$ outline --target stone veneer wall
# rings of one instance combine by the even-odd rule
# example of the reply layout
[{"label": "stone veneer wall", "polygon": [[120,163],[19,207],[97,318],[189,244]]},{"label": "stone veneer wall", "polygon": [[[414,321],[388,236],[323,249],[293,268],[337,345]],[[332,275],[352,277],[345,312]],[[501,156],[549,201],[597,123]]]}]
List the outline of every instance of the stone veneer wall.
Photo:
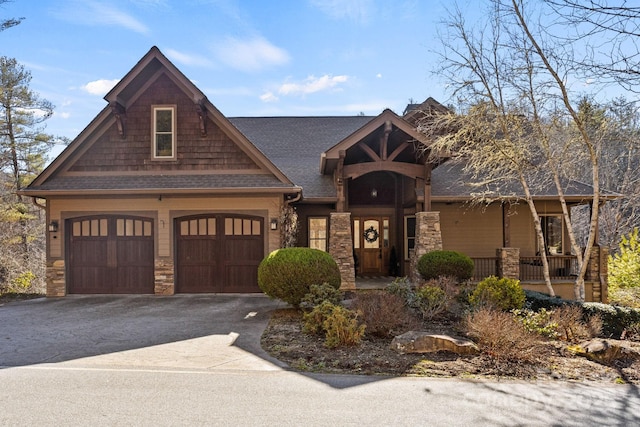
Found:
[{"label": "stone veneer wall", "polygon": [[66,295],[65,260],[56,260],[52,262],[47,262],[46,269],[46,297],[61,297]]},{"label": "stone veneer wall", "polygon": [[341,290],[355,290],[355,268],[353,254],[353,247],[351,225],[351,214],[348,212],[331,212],[330,218],[329,252],[338,265],[341,276]]},{"label": "stone veneer wall", "polygon": [[591,251],[588,268],[585,279],[593,282],[593,301],[599,301],[604,303],[608,303],[608,249],[594,245]]},{"label": "stone veneer wall", "polygon": [[496,250],[496,254],[498,261],[498,276],[511,279],[520,279],[520,261],[519,248],[499,248]]},{"label": "stone veneer wall", "polygon": [[416,219],[415,242],[412,258],[411,256],[409,277],[418,283],[421,279],[416,267],[419,259],[422,255],[431,251],[443,249],[442,238],[440,223],[439,212],[430,211],[428,212],[416,212]]},{"label": "stone veneer wall", "polygon": [[155,281],[154,291],[155,295],[173,295],[175,292],[174,269],[174,263],[171,257],[156,259],[155,262],[155,269],[154,273]]}]

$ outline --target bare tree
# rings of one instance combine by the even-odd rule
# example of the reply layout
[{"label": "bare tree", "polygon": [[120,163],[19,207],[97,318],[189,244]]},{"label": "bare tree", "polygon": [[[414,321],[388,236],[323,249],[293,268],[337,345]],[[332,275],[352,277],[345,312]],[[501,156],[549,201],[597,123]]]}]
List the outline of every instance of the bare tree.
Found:
[{"label": "bare tree", "polygon": [[[7,29],[15,26],[21,23],[21,22],[26,18],[23,17],[19,18],[9,18],[0,20],[0,32],[1,32]],[[9,2],[9,0],[0,0],[0,5],[4,4]]]},{"label": "bare tree", "polygon": [[[581,95],[573,90],[571,85],[576,78],[573,48],[550,36],[549,9],[536,2],[530,5],[521,0],[490,0],[486,21],[480,29],[468,25],[462,12],[456,10],[445,24],[449,33],[442,35],[441,67],[436,71],[447,79],[465,114],[458,115],[452,136],[443,136],[442,119],[428,123],[422,129],[436,137],[438,147],[463,155],[477,178],[488,177],[496,189],[509,188],[509,183],[518,182],[531,212],[540,247],[544,248],[543,234],[532,194],[551,185],[559,198],[572,249],[578,260],[578,272],[574,288],[575,299],[584,300],[584,280],[591,251],[596,241],[599,220],[600,186],[599,166],[603,129],[594,127],[580,107]],[[579,247],[565,194],[567,184],[575,175],[578,166],[587,166],[589,183],[592,187],[591,204],[585,248]],[[545,254],[541,251],[547,287],[551,288]],[[475,113],[480,104],[486,110],[479,116]],[[497,191],[502,200],[514,196]]]}]

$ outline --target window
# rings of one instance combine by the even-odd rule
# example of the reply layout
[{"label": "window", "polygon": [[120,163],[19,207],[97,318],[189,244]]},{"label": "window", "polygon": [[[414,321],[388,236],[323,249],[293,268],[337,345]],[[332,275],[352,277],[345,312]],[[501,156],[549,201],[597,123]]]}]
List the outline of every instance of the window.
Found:
[{"label": "window", "polygon": [[415,246],[416,224],[416,220],[415,216],[405,216],[404,221],[404,230],[405,234],[404,243],[404,252],[405,260],[409,260]]},{"label": "window", "polygon": [[547,255],[563,255],[563,223],[561,215],[544,215],[540,217],[542,230],[545,242]]},{"label": "window", "polygon": [[152,138],[153,144],[153,158],[158,159],[175,159],[176,156],[175,151],[175,106],[153,106]]},{"label": "window", "polygon": [[327,252],[327,225],[328,221],[326,217],[317,217],[315,218],[309,218],[309,247],[312,248],[321,250]]}]

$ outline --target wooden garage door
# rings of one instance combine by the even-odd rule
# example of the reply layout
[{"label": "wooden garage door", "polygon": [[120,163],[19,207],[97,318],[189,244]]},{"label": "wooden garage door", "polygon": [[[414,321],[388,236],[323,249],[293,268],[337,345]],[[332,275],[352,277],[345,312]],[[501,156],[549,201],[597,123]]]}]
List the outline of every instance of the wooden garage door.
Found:
[{"label": "wooden garage door", "polygon": [[68,272],[68,292],[76,294],[137,294],[154,292],[154,277],[153,224],[151,219],[138,217],[105,215],[70,219],[66,223]]},{"label": "wooden garage door", "polygon": [[257,284],[257,268],[264,255],[264,245],[263,218],[241,215],[220,215],[203,215],[177,218],[175,224],[176,235],[177,291],[184,293],[246,293],[261,292]]}]

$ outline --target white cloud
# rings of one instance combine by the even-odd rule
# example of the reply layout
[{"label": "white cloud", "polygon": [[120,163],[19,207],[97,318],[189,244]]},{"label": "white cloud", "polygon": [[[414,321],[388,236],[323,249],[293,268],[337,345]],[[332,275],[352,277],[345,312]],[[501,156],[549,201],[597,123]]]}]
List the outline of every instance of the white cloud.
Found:
[{"label": "white cloud", "polygon": [[90,82],[83,86],[82,85],[82,89],[90,94],[95,95],[104,95],[116,85],[119,81],[119,79],[108,80],[104,79],[94,81]]},{"label": "white cloud", "polygon": [[267,92],[260,96],[260,98],[263,102],[267,102],[267,103],[271,102],[275,102],[278,101],[279,98],[270,91]]},{"label": "white cloud", "polygon": [[272,44],[264,38],[259,37],[248,40],[241,40],[229,37],[223,42],[214,47],[214,49],[220,60],[233,68],[249,72],[258,71],[273,66],[282,65],[289,62],[289,54],[284,50]]},{"label": "white cloud", "polygon": [[75,1],[68,4],[67,7],[61,8],[56,12],[56,16],[61,19],[77,24],[84,25],[101,25],[122,27],[138,33],[145,34],[149,33],[149,28],[144,24],[129,14],[109,4],[95,1],[85,1]]},{"label": "white cloud", "polygon": [[319,9],[333,19],[339,20],[344,19],[363,24],[369,22],[370,16],[372,16],[374,7],[373,0],[310,0],[311,5]]},{"label": "white cloud", "polygon": [[210,60],[203,56],[199,55],[190,54],[181,52],[174,49],[167,49],[163,51],[166,53],[167,57],[176,62],[187,65],[194,66],[210,67],[214,64]]},{"label": "white cloud", "polygon": [[58,116],[63,119],[67,119],[71,117],[71,114],[68,112],[54,112],[54,115],[57,116]]},{"label": "white cloud", "polygon": [[376,74],[377,79],[378,78],[382,78],[382,74],[381,73],[377,73],[379,74]]},{"label": "white cloud", "polygon": [[348,81],[349,77],[345,75],[332,76],[328,75],[324,75],[320,77],[310,76],[302,82],[297,83],[295,82],[288,82],[281,85],[278,90],[278,93],[282,95],[305,95],[335,88],[340,84]]}]

